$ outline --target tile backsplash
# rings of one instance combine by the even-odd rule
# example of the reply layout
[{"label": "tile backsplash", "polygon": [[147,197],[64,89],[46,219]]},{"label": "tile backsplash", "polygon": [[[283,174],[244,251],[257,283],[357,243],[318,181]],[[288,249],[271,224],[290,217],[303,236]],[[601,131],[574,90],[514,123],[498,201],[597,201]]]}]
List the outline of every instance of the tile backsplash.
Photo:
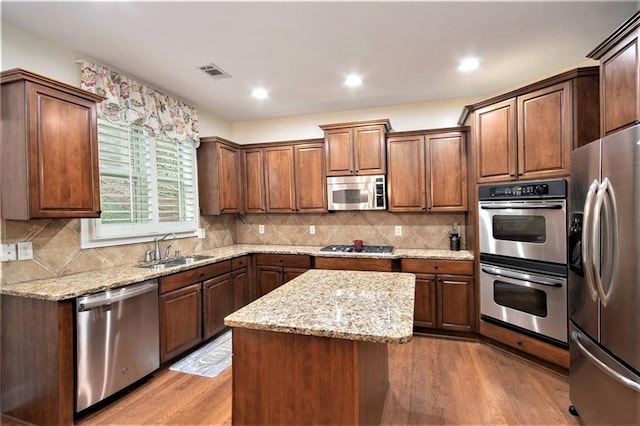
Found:
[{"label": "tile backsplash", "polygon": [[[186,238],[171,241],[172,251],[179,250],[183,253],[191,253],[237,243],[254,244],[273,244],[322,246],[330,244],[350,244],[355,239],[362,239],[366,245],[392,245],[398,248],[422,248],[449,249],[449,232],[455,224],[459,225],[462,238],[461,248],[465,250],[465,214],[400,214],[372,211],[368,212],[341,212],[321,214],[280,215],[276,214],[204,216],[200,218],[200,227],[205,229],[206,239]],[[4,242],[11,243],[29,241],[33,243],[34,260],[6,262],[1,262],[0,279],[3,284],[46,278],[122,265],[134,264],[144,260],[145,250],[154,248],[152,242],[91,249],[80,249],[80,219],[41,219],[28,221],[18,221],[2,220],[0,239]],[[396,226],[402,226],[402,236],[396,236]],[[315,236],[308,233],[311,225],[315,226]],[[264,234],[259,234],[259,225],[264,225]]]}]

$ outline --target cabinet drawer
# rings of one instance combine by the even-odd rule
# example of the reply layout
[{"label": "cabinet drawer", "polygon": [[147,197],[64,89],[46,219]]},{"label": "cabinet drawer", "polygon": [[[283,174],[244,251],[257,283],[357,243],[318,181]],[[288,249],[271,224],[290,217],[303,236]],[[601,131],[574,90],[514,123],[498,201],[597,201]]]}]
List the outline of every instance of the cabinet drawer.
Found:
[{"label": "cabinet drawer", "polygon": [[266,254],[256,254],[256,265],[275,266],[298,267],[305,268],[310,268],[311,266],[310,256],[302,255],[288,255]]},{"label": "cabinet drawer", "polygon": [[159,293],[162,294],[188,285],[206,280],[215,276],[223,274],[231,270],[231,260],[220,262],[196,268],[182,272],[159,278]]},{"label": "cabinet drawer", "polygon": [[231,269],[233,270],[240,269],[240,268],[248,266],[249,262],[249,257],[250,256],[247,255],[239,257],[232,259],[231,260]]},{"label": "cabinet drawer", "polygon": [[473,261],[440,260],[428,259],[401,259],[401,272],[426,273],[438,273],[464,275],[473,275]]},{"label": "cabinet drawer", "polygon": [[366,271],[393,272],[393,261],[389,259],[350,258],[317,257],[315,258],[315,268],[320,269],[347,270]]}]

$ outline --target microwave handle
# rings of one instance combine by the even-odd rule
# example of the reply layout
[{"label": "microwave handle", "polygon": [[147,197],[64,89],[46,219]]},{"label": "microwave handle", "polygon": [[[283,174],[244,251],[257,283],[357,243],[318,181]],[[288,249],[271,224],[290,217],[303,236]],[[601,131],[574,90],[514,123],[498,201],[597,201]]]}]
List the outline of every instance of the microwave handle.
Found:
[{"label": "microwave handle", "polygon": [[512,204],[507,203],[503,204],[481,205],[480,208],[485,210],[508,209],[551,209],[555,210],[564,208],[562,204]]},{"label": "microwave handle", "polygon": [[555,281],[543,279],[544,278],[536,278],[526,277],[525,275],[512,272],[503,271],[493,268],[484,266],[486,267],[482,267],[482,271],[495,276],[509,278],[544,285],[554,287],[562,287],[562,284]]}]

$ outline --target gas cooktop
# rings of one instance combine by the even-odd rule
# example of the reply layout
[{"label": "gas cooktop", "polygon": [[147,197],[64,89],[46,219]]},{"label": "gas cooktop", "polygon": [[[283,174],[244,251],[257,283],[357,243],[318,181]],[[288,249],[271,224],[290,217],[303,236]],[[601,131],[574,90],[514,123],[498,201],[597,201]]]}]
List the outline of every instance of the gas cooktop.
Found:
[{"label": "gas cooktop", "polygon": [[369,246],[365,245],[359,248],[352,245],[330,245],[323,248],[319,250],[323,252],[344,253],[357,253],[380,254],[392,254],[394,249],[393,246]]}]

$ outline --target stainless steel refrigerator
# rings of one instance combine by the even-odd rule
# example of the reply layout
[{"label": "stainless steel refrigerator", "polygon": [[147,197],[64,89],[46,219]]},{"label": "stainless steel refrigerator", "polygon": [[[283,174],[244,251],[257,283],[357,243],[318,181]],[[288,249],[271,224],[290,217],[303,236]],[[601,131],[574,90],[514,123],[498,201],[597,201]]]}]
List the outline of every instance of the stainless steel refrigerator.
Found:
[{"label": "stainless steel refrigerator", "polygon": [[640,124],[579,148],[572,153],[571,164],[569,239],[569,297],[570,399],[583,424],[640,424]]}]

